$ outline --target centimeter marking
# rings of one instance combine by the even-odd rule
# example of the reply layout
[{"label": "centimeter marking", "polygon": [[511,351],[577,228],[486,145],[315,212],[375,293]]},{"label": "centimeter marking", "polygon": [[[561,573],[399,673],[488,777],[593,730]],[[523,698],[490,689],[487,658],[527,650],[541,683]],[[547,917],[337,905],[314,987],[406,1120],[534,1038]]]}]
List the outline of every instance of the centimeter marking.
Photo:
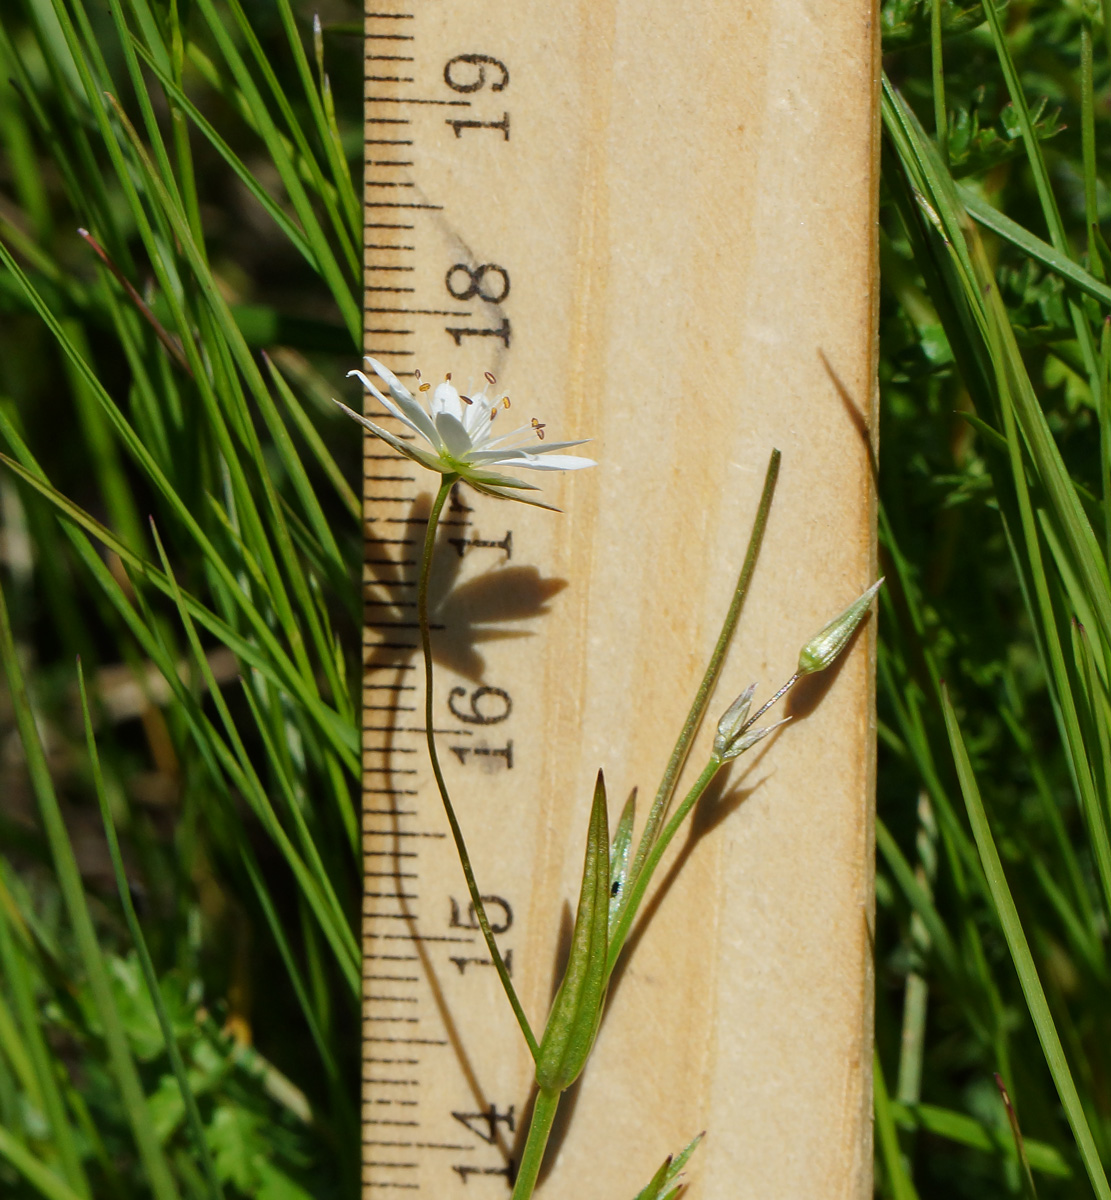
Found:
[{"label": "centimeter marking", "polygon": [[[451,1000],[452,980],[474,979],[478,967],[491,966],[469,906],[444,893],[445,863],[454,856],[434,787],[424,765],[423,672],[416,609],[417,578],[430,478],[368,434],[364,441],[364,637],[362,727],[362,832],[364,853],[362,1103],[364,1196],[375,1197],[399,1191],[441,1196],[456,1188],[500,1197],[512,1186],[515,1106],[489,1102],[459,1048],[461,1014]],[[388,363],[401,379],[415,379],[418,349],[459,358],[470,346],[509,349],[510,323],[495,307],[509,292],[509,273],[493,264],[474,269],[448,246],[438,285],[419,265],[444,238],[445,206],[422,195],[412,171],[441,138],[462,151],[463,134],[486,128],[509,140],[509,115],[503,111],[484,121],[469,114],[490,70],[492,91],[504,90],[509,73],[495,58],[463,52],[445,62],[422,58],[418,14],[412,7],[388,11],[374,0],[365,14],[364,351]],[[513,769],[513,742],[491,746],[477,728],[507,717],[512,703],[503,688],[453,688],[443,715],[444,754],[491,769]],[[482,538],[472,531],[477,500],[455,493],[441,521],[445,543],[462,559],[475,548],[512,558],[512,530],[502,538]],[[509,902],[492,896],[493,915],[505,930],[514,922]],[[513,950],[502,948],[511,969]],[[481,319],[496,312],[488,328]]]}]

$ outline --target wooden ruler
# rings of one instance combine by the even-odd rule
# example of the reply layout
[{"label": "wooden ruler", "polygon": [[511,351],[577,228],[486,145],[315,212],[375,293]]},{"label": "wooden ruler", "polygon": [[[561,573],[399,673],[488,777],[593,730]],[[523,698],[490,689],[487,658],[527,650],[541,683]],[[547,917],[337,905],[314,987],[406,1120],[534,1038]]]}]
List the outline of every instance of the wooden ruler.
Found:
[{"label": "wooden ruler", "polygon": [[[790,674],[799,645],[874,578],[875,266],[877,30],[872,0],[764,0],[760,5],[598,0],[563,6],[484,0],[370,0],[366,20],[366,349],[404,377],[453,375],[462,388],[492,370],[523,422],[536,415],[554,437],[592,436],[596,470],[540,479],[561,516],[458,491],[446,518],[433,587],[439,744],[491,918],[534,1028],[543,1027],[577,890],[593,777],[604,766],[614,815],[633,785],[651,798],[729,599],[772,446],[784,457],[764,550],[713,716],[753,679],[765,696]],[[736,768],[674,849],[646,927],[614,987],[594,1056],[554,1136],[541,1194],[631,1200],[666,1154],[708,1129],[691,1169],[692,1200],[871,1195],[872,690],[870,628],[838,673],[798,701],[798,722]],[[366,443],[364,1177],[367,1198],[403,1191],[441,1200],[508,1196],[527,1114],[532,1068],[479,935],[425,759],[415,592],[419,539],[436,479],[371,438]]]}]

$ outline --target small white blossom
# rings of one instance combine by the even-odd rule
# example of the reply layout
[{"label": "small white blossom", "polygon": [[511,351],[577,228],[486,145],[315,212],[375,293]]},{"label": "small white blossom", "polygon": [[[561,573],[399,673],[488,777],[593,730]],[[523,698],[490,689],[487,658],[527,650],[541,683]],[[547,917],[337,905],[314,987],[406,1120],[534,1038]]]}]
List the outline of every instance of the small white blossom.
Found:
[{"label": "small white blossom", "polygon": [[[533,485],[493,469],[499,467],[545,471],[578,469],[595,465],[592,459],[557,453],[586,441],[544,442],[544,426],[537,420],[495,437],[495,418],[510,407],[508,397],[484,390],[463,396],[447,378],[433,389],[427,382],[418,387],[422,394],[431,393],[427,411],[390,370],[369,355],[365,360],[388,389],[388,397],[361,370],[350,371],[390,414],[425,442],[425,446],[397,436],[336,400],[347,414],[405,456],[438,473],[457,475],[481,492],[551,508],[519,492],[539,490]],[[492,387],[495,378],[487,372],[486,381]]]}]

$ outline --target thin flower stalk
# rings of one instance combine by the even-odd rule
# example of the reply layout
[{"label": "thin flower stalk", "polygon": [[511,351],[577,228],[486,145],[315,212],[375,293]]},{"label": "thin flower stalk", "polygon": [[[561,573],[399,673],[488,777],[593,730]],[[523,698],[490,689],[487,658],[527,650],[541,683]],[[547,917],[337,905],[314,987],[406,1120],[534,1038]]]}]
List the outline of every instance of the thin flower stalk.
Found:
[{"label": "thin flower stalk", "polygon": [[440,514],[453,486],[459,480],[455,474],[444,474],[428,519],[421,561],[418,588],[418,616],[425,670],[425,729],[428,755],[466,882],[471,902],[497,973],[533,1059],[537,1057],[539,1047],[509,975],[508,970],[496,942],[475,877],[465,842],[443,774],[438,754],[434,732],[433,693],[434,676],[428,608],[430,572]]}]

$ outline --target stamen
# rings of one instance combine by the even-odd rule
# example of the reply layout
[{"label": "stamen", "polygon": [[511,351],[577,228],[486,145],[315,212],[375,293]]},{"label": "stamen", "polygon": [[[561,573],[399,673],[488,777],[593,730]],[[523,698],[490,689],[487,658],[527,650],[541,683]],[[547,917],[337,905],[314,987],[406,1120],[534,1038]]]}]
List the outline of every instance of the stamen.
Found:
[{"label": "stamen", "polygon": [[431,389],[432,384],[426,383],[420,384],[419,391],[422,392],[426,392]]},{"label": "stamen", "polygon": [[495,385],[497,381],[494,375],[491,372],[487,371],[484,374],[486,379],[491,385]]},{"label": "stamen", "polygon": [[544,431],[546,425],[539,422],[537,418],[533,417],[531,420],[531,426],[538,436],[539,440],[543,441],[545,436]]}]

